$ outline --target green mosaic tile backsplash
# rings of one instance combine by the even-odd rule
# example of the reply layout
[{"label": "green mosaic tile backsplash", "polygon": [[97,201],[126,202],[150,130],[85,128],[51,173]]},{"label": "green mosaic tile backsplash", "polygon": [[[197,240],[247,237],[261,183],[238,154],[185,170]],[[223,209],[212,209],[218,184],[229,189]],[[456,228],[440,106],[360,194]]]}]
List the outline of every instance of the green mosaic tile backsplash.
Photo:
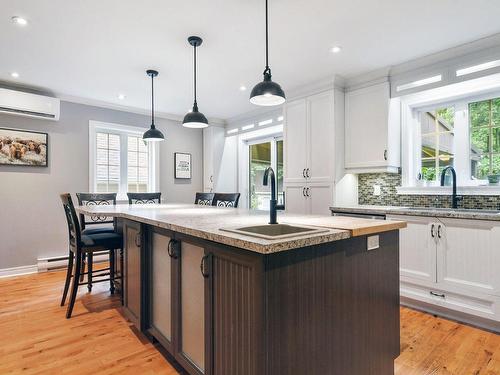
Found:
[{"label": "green mosaic tile backsplash", "polygon": [[[401,175],[388,173],[370,173],[368,174],[362,174],[358,175],[358,204],[363,205],[404,206],[417,207],[439,207],[446,208],[451,207],[451,196],[443,195],[398,195],[395,188],[401,185]],[[500,209],[500,195],[495,196],[467,195],[463,199],[459,204],[461,208],[474,209]],[[381,189],[381,195],[377,196],[373,195],[373,185],[380,185]]]}]

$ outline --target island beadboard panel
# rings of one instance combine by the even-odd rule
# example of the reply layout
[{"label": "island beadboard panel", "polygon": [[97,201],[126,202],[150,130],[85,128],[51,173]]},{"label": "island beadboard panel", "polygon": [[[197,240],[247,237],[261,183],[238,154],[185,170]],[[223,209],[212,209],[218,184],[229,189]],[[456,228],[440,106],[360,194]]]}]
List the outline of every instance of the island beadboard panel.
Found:
[{"label": "island beadboard panel", "polygon": [[[368,174],[358,174],[358,204],[363,205],[398,206],[433,207],[451,207],[451,196],[447,195],[398,195],[396,189],[401,183],[401,175],[394,173],[368,173]],[[463,199],[460,203],[460,208],[477,209],[500,209],[500,196],[474,195],[464,195]],[[380,196],[373,195],[373,185],[378,185],[382,188]]]}]

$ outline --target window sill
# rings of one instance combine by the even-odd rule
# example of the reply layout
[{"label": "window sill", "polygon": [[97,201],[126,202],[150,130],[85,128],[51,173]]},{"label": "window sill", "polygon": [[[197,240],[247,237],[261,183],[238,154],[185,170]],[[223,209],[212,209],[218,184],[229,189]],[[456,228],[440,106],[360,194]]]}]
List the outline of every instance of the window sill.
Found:
[{"label": "window sill", "polygon": [[[428,186],[424,187],[408,186],[403,187],[397,187],[397,195],[450,195],[452,192],[452,186]],[[487,196],[500,195],[500,185],[486,185],[482,186],[457,186],[457,195],[485,195]]]}]

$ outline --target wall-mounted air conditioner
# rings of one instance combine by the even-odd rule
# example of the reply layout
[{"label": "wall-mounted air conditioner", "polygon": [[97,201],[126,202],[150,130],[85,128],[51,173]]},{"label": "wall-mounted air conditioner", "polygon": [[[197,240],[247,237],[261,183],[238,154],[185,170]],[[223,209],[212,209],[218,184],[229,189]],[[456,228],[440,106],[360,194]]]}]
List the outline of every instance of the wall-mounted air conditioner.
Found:
[{"label": "wall-mounted air conditioner", "polygon": [[3,113],[28,117],[51,120],[58,121],[60,114],[60,100],[56,98],[7,89],[0,88],[0,113]]}]

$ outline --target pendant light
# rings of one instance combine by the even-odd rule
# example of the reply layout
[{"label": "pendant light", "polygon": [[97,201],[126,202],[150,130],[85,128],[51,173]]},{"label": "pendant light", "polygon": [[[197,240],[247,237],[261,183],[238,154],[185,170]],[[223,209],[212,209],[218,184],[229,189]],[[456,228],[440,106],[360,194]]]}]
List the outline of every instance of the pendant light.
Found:
[{"label": "pendant light", "polygon": [[154,70],[146,70],[147,75],[151,77],[151,114],[152,118],[151,122],[150,129],[146,131],[143,135],[143,140],[149,142],[164,141],[164,136],[161,131],[155,128],[154,119],[154,79],[158,74],[158,72]]},{"label": "pendant light", "polygon": [[280,85],[272,81],[271,69],[269,65],[268,27],[268,0],[265,0],[265,5],[266,9],[265,13],[266,25],[266,66],[263,73],[264,77],[263,82],[258,83],[252,90],[250,96],[250,102],[260,106],[273,106],[282,104],[286,101],[285,94]]},{"label": "pendant light", "polygon": [[196,77],[197,79],[196,69],[197,65],[196,56],[196,48],[202,44],[202,39],[197,36],[190,36],[188,39],[189,44],[194,47],[194,102],[193,106],[192,111],[186,114],[183,121],[183,126],[189,128],[204,128],[208,127],[208,122],[206,118],[202,113],[198,111],[197,100],[197,84]]}]

